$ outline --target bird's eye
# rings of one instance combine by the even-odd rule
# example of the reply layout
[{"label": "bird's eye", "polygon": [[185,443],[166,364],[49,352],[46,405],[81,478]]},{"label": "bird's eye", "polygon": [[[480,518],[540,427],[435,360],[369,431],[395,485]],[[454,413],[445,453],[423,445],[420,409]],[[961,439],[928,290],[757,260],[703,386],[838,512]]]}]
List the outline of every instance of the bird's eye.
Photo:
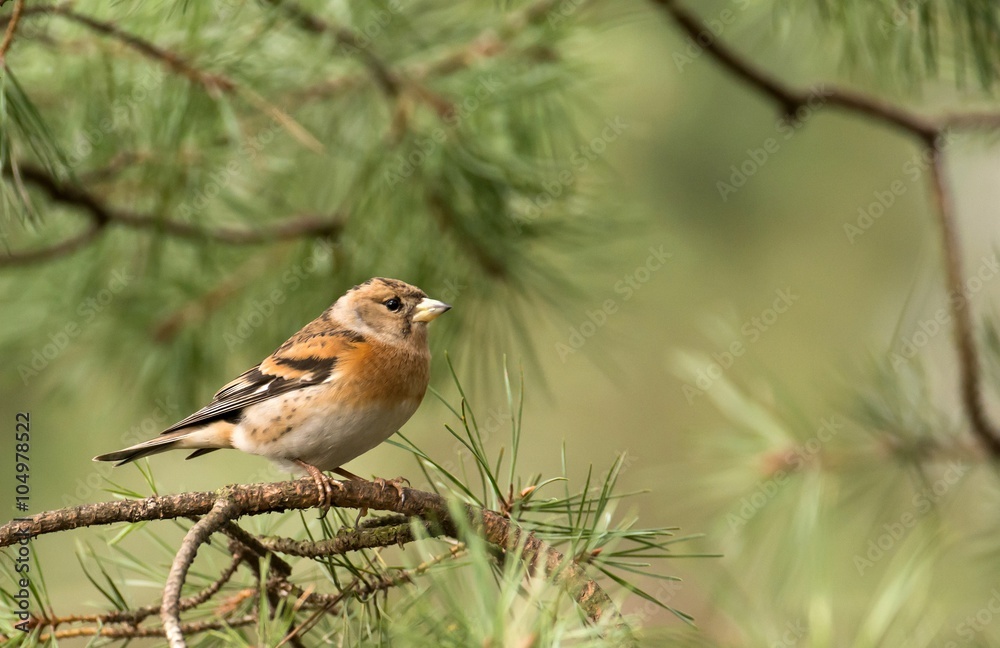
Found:
[{"label": "bird's eye", "polygon": [[399,310],[401,306],[401,301],[397,298],[393,297],[385,301],[384,304],[389,311],[395,312]]}]

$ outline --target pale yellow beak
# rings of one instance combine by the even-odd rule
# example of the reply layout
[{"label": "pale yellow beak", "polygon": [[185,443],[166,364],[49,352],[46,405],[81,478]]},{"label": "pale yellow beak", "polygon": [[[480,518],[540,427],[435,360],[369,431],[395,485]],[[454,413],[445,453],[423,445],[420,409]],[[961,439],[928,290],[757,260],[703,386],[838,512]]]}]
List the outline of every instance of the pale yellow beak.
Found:
[{"label": "pale yellow beak", "polygon": [[442,302],[428,298],[424,298],[419,302],[414,311],[414,315],[412,319],[415,322],[430,322],[445,312],[451,309],[451,306]]}]

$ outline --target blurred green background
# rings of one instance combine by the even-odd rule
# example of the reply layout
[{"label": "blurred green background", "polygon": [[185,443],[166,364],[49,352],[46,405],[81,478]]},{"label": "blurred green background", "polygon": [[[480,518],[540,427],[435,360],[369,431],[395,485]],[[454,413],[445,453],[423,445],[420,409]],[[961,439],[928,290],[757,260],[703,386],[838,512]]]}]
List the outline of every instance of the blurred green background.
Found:
[{"label": "blurred green background", "polygon": [[[575,294],[548,283],[514,311],[518,287],[476,295],[480,285],[447,259],[455,247],[442,244],[443,272],[423,271],[425,292],[454,304],[454,322],[436,321],[435,384],[453,399],[442,350],[454,359],[481,419],[504,408],[499,356],[524,369],[527,394],[522,452],[524,473],[557,471],[562,441],[566,442],[571,477],[581,480],[590,464],[605,470],[616,452],[627,452],[623,489],[649,491],[631,504],[645,526],[678,526],[681,534],[705,534],[678,551],[719,553],[719,558],[669,560],[663,570],[684,579],[659,591],[664,600],[695,617],[698,631],[631,598],[623,607],[657,629],[648,642],[696,640],[712,645],[994,645],[1000,632],[982,613],[973,633],[967,619],[988,608],[1000,573],[995,550],[997,477],[971,447],[959,408],[950,330],[938,334],[897,372],[884,359],[946,303],[935,222],[928,207],[926,173],[913,170],[914,143],[862,119],[823,108],[795,128],[779,123],[774,106],[700,56],[677,65],[688,44],[662,14],[640,2],[610,8],[586,7],[566,19],[573,29],[555,46],[570,68],[559,82],[577,146],[592,146],[612,122],[619,129],[568,189],[585,196],[592,220],[558,250],[530,250],[569,278]],[[152,234],[116,230],[102,247],[46,264],[0,271],[4,363],[0,417],[12,429],[16,411],[32,416],[32,511],[107,499],[102,477],[142,489],[138,470],[97,466],[89,457],[120,447],[123,433],[137,425],[150,435],[207,401],[216,388],[257,361],[364,275],[406,271],[407,237],[435,237],[434,231],[413,226],[373,247],[340,250],[305,280],[276,315],[234,346],[219,344],[269,291],[278,273],[314,252],[306,243],[224,248],[178,243],[143,250],[154,262],[129,262],[129,248]],[[840,80],[931,110],[988,105],[988,96],[971,89],[958,94],[944,81],[907,94],[876,76],[846,67],[825,26],[805,11],[719,1],[694,7],[705,18],[736,11],[722,37],[790,82]],[[324,164],[353,154],[336,137],[353,127],[344,116],[328,139],[318,129],[323,103],[301,118],[329,146],[323,154],[310,153],[283,132],[235,198],[216,198],[237,214],[245,201],[323,211],[336,204]],[[975,272],[995,250],[996,155],[989,136],[961,137],[948,151],[968,271]],[[107,44],[79,44],[80,54],[56,71],[54,54],[29,61],[15,47],[10,64],[45,116],[93,110],[73,103],[72,89],[92,82],[112,92],[117,57]],[[214,489],[225,483],[284,478],[256,458],[228,452],[186,463],[180,452],[150,459],[161,492]],[[54,360],[25,382],[17,371],[68,322],[80,320],[80,300],[103,291],[118,266],[133,277]],[[55,599],[71,606],[91,596],[64,537],[37,540]],[[247,273],[225,305],[193,319],[175,336],[154,340],[157,324],[232,272]],[[457,449],[443,429],[447,410],[430,396],[403,431],[433,455],[447,460]],[[423,480],[409,454],[385,444],[348,466],[359,475],[408,476],[418,488]],[[484,346],[477,314],[508,311],[528,333]],[[225,26],[206,16],[205,32],[177,46],[225,61]],[[851,240],[844,229],[895,183],[904,189],[867,231]],[[917,520],[868,568],[857,563],[909,511]],[[987,280],[972,299],[977,321],[992,318],[1000,285]],[[156,160],[156,136],[141,147],[152,159],[129,182],[148,185],[170,165]],[[928,457],[909,450],[930,438],[947,440],[956,451]],[[7,218],[13,246],[46,235]],[[368,198],[356,204],[370,222],[381,218],[390,202]],[[948,487],[926,512],[913,498],[944,480]],[[740,188],[722,197],[718,188],[740,168],[753,170]],[[805,446],[828,421],[834,421],[832,441]],[[237,5],[234,24],[250,29],[252,7]],[[259,57],[291,45],[276,37],[262,42]],[[250,80],[266,62],[250,56],[240,63]],[[511,8],[470,8],[488,22]],[[84,92],[94,104],[110,99],[92,85]],[[13,491],[10,460],[3,462],[0,478]],[[216,352],[206,353],[197,338],[215,339]],[[136,206],[177,199],[146,195]],[[353,274],[337,274],[337,263],[351,264]],[[735,342],[744,354],[724,356]]]}]

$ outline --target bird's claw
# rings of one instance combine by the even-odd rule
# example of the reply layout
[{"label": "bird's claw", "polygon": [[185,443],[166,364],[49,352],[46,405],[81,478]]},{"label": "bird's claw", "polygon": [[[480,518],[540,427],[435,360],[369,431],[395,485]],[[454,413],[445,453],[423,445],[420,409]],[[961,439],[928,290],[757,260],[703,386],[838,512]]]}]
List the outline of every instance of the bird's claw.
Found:
[{"label": "bird's claw", "polygon": [[405,500],[405,492],[403,486],[404,482],[407,487],[411,486],[409,480],[401,476],[396,478],[387,480],[379,477],[374,478],[374,483],[380,486],[383,491],[388,486],[392,486],[396,491],[399,496],[401,505]]},{"label": "bird's claw", "polygon": [[306,470],[313,480],[317,488],[318,494],[318,500],[317,505],[322,511],[320,519],[325,518],[332,505],[333,495],[334,488],[344,491],[344,487],[341,482],[328,476],[314,466],[301,461],[296,462]]}]

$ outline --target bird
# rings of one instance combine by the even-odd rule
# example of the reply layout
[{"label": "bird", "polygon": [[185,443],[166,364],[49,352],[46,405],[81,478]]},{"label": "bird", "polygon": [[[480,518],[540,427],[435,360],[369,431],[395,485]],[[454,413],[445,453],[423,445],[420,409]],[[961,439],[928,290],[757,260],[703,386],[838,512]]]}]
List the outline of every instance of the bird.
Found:
[{"label": "bird", "polygon": [[[162,431],[157,437],[123,449],[94,457],[94,461],[115,462],[119,466],[153,454],[175,449],[192,450],[188,460],[222,449],[231,448],[268,458],[290,473],[305,472],[315,480],[324,514],[330,507],[334,488],[343,488],[342,483],[323,474],[329,470],[349,479],[362,479],[342,466],[392,436],[415,413],[429,385],[430,369],[427,324],[452,308],[449,304],[429,298],[423,290],[397,279],[375,277],[351,288],[320,315],[279,346],[271,355],[220,389],[209,404]],[[403,495],[401,480],[375,479],[383,488],[390,483]]]}]

